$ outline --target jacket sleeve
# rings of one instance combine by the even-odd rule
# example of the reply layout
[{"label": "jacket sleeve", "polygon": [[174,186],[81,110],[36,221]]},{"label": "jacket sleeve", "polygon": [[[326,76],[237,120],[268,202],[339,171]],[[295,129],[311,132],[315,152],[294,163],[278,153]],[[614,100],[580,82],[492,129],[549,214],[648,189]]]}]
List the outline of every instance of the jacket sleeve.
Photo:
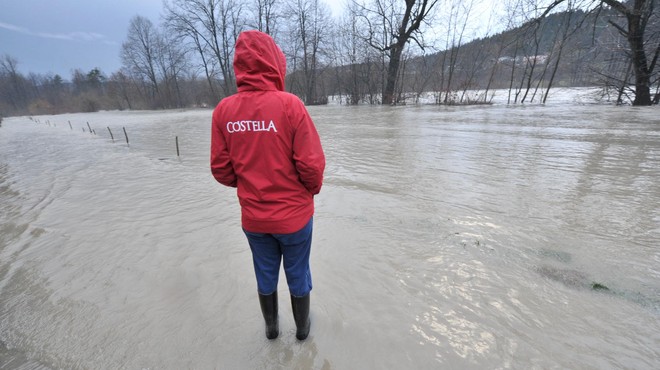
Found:
[{"label": "jacket sleeve", "polygon": [[219,126],[220,122],[216,119],[216,115],[214,113],[212,121],[211,146],[210,165],[212,174],[217,181],[222,184],[231,187],[237,187],[237,179],[229,154],[225,138],[224,137]]},{"label": "jacket sleeve", "polygon": [[301,101],[298,107],[293,108],[296,124],[293,139],[293,157],[296,169],[304,186],[314,195],[319,194],[323,181],[323,175],[325,167],[325,158],[321,143],[320,138],[312,120]]}]

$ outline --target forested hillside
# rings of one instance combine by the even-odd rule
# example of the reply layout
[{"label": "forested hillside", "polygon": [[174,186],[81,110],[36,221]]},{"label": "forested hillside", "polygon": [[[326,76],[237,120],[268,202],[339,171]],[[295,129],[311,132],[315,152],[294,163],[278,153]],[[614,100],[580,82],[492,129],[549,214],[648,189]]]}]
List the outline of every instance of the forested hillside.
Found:
[{"label": "forested hillside", "polygon": [[438,103],[461,103],[468,99],[480,98],[487,99],[487,91],[493,89],[512,89],[512,102],[525,102],[542,99],[547,87],[603,86],[616,89],[624,79],[630,63],[624,47],[625,41],[612,25],[607,22],[616,14],[588,14],[580,10],[573,12],[561,12],[487,38],[478,39],[430,56],[410,60],[401,90],[402,94],[420,93],[426,91],[437,91]]},{"label": "forested hillside", "polygon": [[[624,104],[633,102],[642,80],[657,105],[659,96],[657,59],[660,52],[660,18],[656,0],[604,1],[594,8],[569,7],[564,12],[548,7],[510,11],[522,13],[501,33],[470,40],[464,29],[472,20],[466,4],[475,3],[455,0],[418,0],[404,3],[391,0],[366,0],[350,2],[343,17],[333,18],[320,0],[261,0],[240,5],[234,0],[193,1],[173,0],[166,2],[161,24],[157,25],[138,15],[132,20],[120,56],[123,66],[119,71],[74,70],[70,78],[58,75],[40,75],[21,70],[19,61],[6,54],[0,58],[0,116],[122,109],[162,109],[186,107],[212,107],[223,97],[235,92],[232,63],[235,38],[242,29],[259,29],[272,35],[286,54],[288,63],[287,90],[298,95],[307,104],[325,104],[330,96],[338,97],[343,104],[398,104],[418,101],[419,97],[431,94],[437,104],[461,104],[488,103],[492,89],[508,89],[510,103],[546,102],[548,88],[572,86],[600,86],[608,100]],[[628,25],[630,16],[624,16],[624,10],[643,14],[643,56],[646,67],[639,67],[639,49],[632,58]],[[409,24],[395,24],[406,13],[413,21]],[[372,4],[389,4],[386,14]],[[207,8],[209,4],[224,5],[220,8]],[[430,42],[432,29],[436,38]]]}]

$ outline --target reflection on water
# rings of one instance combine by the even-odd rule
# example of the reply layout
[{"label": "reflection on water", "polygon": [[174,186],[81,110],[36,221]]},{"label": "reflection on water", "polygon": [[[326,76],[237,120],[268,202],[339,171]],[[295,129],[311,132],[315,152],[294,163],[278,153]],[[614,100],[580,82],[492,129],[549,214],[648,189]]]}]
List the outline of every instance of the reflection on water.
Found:
[{"label": "reflection on water", "polygon": [[[208,168],[210,111],[109,112],[42,117],[6,119],[0,133],[0,364],[8,368],[307,368],[326,369],[371,368],[621,368],[660,369],[660,249],[660,128],[656,109],[562,105],[539,107],[310,107],[322,138],[328,161],[325,186],[317,199],[312,265],[315,282],[312,309],[313,329],[307,342],[297,343],[288,300],[280,299],[281,335],[276,342],[264,339],[249,250],[239,225],[240,214],[234,191],[214,183]],[[125,126],[131,145],[117,138]],[[97,135],[81,131],[88,121]],[[286,297],[286,283],[280,282],[281,297]],[[177,136],[182,156],[175,156]],[[107,128],[116,134],[114,144]]]}]

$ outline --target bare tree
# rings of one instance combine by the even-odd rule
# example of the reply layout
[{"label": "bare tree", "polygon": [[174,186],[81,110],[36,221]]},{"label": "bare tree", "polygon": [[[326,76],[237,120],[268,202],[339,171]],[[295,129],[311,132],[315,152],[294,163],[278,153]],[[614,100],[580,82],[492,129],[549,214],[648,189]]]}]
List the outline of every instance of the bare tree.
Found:
[{"label": "bare tree", "polygon": [[459,59],[459,55],[472,9],[473,5],[473,0],[467,1],[451,0],[448,5],[444,8],[447,12],[446,17],[443,22],[446,26],[445,50],[442,54],[440,66],[440,91],[445,93],[442,99],[442,103],[447,104],[450,102],[450,98],[453,88],[452,84],[458,64]]},{"label": "bare tree", "polygon": [[656,38],[656,44],[650,65],[648,61],[645,44],[646,42],[644,35],[649,20],[655,9],[656,0],[635,0],[631,7],[622,2],[611,0],[603,0],[604,3],[610,6],[618,12],[624,15],[627,21],[627,29],[614,22],[611,22],[629,42],[631,54],[631,60],[635,78],[635,98],[632,105],[651,105],[653,101],[650,94],[651,76],[660,54],[660,41]]},{"label": "bare tree", "polygon": [[219,61],[214,58],[207,41],[197,30],[195,20],[178,13],[177,11],[167,8],[169,4],[165,4],[168,11],[166,18],[166,28],[170,30],[183,39],[188,41],[188,47],[186,50],[186,57],[190,57],[190,53],[196,55],[198,59],[192,58],[203,71],[207,81],[209,95],[208,100],[208,104],[215,104],[221,97],[216,86],[215,69]]},{"label": "bare tree", "polygon": [[258,30],[266,33],[276,38],[277,33],[278,21],[281,17],[279,13],[279,9],[277,0],[253,0],[252,7],[253,16],[251,21],[255,23],[249,23],[251,27]]},{"label": "bare tree", "polygon": [[336,79],[340,84],[340,91],[346,93],[346,102],[350,105],[358,104],[363,101],[367,101],[372,104],[376,104],[376,94],[380,91],[376,88],[380,83],[382,76],[377,70],[376,63],[378,56],[376,51],[368,45],[358,32],[360,26],[358,6],[355,2],[351,2],[348,9],[339,22],[337,34],[333,38],[334,43],[336,72]]},{"label": "bare tree", "polygon": [[[287,12],[290,16],[291,38],[289,44],[289,53],[294,59],[293,69],[294,75],[294,82],[301,82],[303,99],[306,104],[316,104],[327,102],[327,98],[318,96],[317,91],[320,70],[322,66],[321,59],[325,45],[328,41],[326,37],[332,27],[329,11],[325,3],[318,0],[293,0],[288,4]],[[301,79],[295,78],[301,74]]]},{"label": "bare tree", "polygon": [[121,56],[123,65],[135,78],[146,82],[147,94],[153,101],[156,101],[159,94],[159,79],[157,73],[157,61],[162,43],[157,30],[149,19],[141,16],[135,16],[130,22],[127,39],[122,45],[122,51]]},{"label": "bare tree", "polygon": [[413,41],[423,50],[426,46],[423,37],[423,25],[429,21],[435,6],[439,3],[439,0],[405,0],[404,6],[394,0],[370,0],[366,3],[355,0],[358,5],[358,13],[364,23],[362,36],[369,45],[383,54],[383,59],[387,62],[385,84],[382,94],[382,104],[389,104],[396,103],[394,94],[399,74],[399,70],[404,49],[409,42]]},{"label": "bare tree", "polygon": [[412,75],[410,78],[411,90],[414,94],[414,102],[418,104],[422,95],[427,90],[433,79],[437,66],[439,58],[437,56],[422,55],[411,60],[411,64],[413,65],[413,70]]},{"label": "bare tree", "polygon": [[[657,0],[635,0],[627,1],[605,0],[598,0],[600,9],[604,6],[609,6],[625,18],[626,25],[622,26],[613,20],[609,22],[627,39],[635,82],[635,97],[632,104],[637,106],[642,105],[651,105],[653,101],[650,94],[651,84],[651,77],[660,55],[660,42],[658,37],[647,39],[645,35],[646,29],[652,16],[658,17]],[[563,4],[568,0],[554,0],[546,9],[542,16],[546,16],[558,6]],[[649,61],[647,54],[647,44],[652,56]]]},{"label": "bare tree", "polygon": [[182,107],[184,104],[184,98],[181,91],[180,80],[188,65],[187,59],[185,57],[185,53],[180,46],[176,37],[165,38],[161,36],[160,41],[157,62],[159,73],[161,80],[161,95],[164,107]]},{"label": "bare tree", "polygon": [[136,90],[134,82],[125,71],[120,70],[112,74],[108,80],[108,93],[114,103],[115,108],[122,109],[132,109],[136,108],[136,94],[133,92]]},{"label": "bare tree", "polygon": [[222,92],[226,96],[236,91],[235,78],[233,72],[233,51],[238,34],[243,30],[245,22],[241,16],[243,8],[243,3],[235,0],[173,0],[165,3],[165,19],[168,28],[175,32],[180,36],[189,40],[200,57],[201,64],[206,73],[210,88],[214,90],[214,79],[220,79]]},{"label": "bare tree", "polygon": [[28,103],[28,97],[26,87],[26,82],[23,76],[19,73],[17,68],[18,64],[18,60],[10,56],[5,54],[0,60],[0,82],[2,82],[0,92],[3,101],[9,102],[10,106],[8,108],[17,111],[26,108]]}]

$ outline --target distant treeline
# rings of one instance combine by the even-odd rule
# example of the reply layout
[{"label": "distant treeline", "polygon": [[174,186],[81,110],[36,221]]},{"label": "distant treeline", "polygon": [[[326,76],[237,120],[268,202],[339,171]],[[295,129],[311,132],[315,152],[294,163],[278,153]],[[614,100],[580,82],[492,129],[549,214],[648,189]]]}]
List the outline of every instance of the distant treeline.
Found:
[{"label": "distant treeline", "polygon": [[[350,2],[340,18],[333,17],[325,4],[318,0],[256,0],[249,2],[234,0],[172,0],[166,2],[161,24],[155,25],[146,18],[137,16],[131,21],[121,53],[122,69],[109,74],[96,68],[89,71],[75,70],[68,81],[59,75],[25,74],[19,70],[20,62],[7,54],[0,58],[0,116],[124,109],[160,109],[190,107],[212,107],[222,98],[236,92],[232,64],[234,43],[240,30],[258,29],[271,34],[284,50],[288,63],[287,90],[299,96],[307,104],[325,104],[330,96],[338,96],[344,104],[396,104],[418,99],[422,94],[432,93],[437,104],[487,103],[492,89],[509,89],[509,103],[545,102],[548,88],[563,86],[602,86],[608,97],[619,103],[633,102],[638,74],[625,36],[626,17],[608,6],[591,9],[568,6],[564,11],[545,14],[540,1],[512,1],[505,20],[506,31],[467,42],[471,22],[475,21],[469,9],[479,1],[439,0],[418,0],[405,3],[393,0],[367,0]],[[646,3],[648,15],[644,20],[644,41],[652,96],[658,99],[658,68],[654,70],[660,49],[660,18],[654,0],[638,0],[626,2],[602,1],[631,7]],[[408,14],[411,24],[396,24],[402,15]]]}]

